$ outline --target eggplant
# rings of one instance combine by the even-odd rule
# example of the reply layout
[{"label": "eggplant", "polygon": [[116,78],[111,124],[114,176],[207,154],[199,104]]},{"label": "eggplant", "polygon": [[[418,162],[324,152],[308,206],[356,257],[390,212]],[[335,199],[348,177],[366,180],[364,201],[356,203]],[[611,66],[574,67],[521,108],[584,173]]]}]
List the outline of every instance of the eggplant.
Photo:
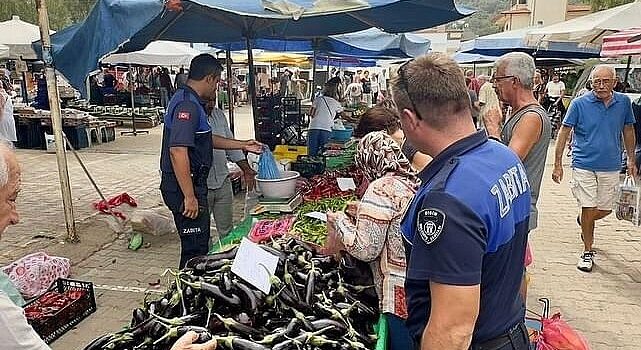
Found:
[{"label": "eggplant", "polygon": [[238,246],[235,246],[230,249],[220,252],[209,255],[198,256],[191,259],[186,263],[185,268],[194,268],[196,271],[196,265],[203,263],[207,264],[207,263],[220,260],[233,260],[235,257],[238,250]]},{"label": "eggplant", "polygon": [[225,328],[230,331],[239,333],[243,335],[247,336],[253,339],[255,338],[259,338],[263,337],[263,333],[251,327],[238,322],[232,318],[225,318],[215,312],[213,315],[221,322],[222,322]]},{"label": "eggplant", "polygon": [[115,336],[113,333],[109,333],[95,339],[84,348],[83,350],[102,350],[104,345],[105,345],[111,341]]},{"label": "eggplant", "polygon": [[258,305],[258,299],[250,287],[241,282],[237,280],[233,280],[232,283],[235,288],[240,292],[239,296],[243,299],[244,309],[249,309],[252,313],[256,312]]}]

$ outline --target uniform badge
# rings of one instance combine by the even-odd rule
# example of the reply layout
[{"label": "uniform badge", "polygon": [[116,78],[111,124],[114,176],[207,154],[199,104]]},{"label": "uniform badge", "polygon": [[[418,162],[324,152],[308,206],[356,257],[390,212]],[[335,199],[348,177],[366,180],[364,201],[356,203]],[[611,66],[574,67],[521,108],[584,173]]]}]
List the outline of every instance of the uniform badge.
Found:
[{"label": "uniform badge", "polygon": [[179,112],[178,117],[179,120],[186,120],[186,121],[190,120],[191,116],[192,115],[188,112]]},{"label": "uniform badge", "polygon": [[431,208],[422,210],[418,213],[417,222],[417,230],[422,240],[428,245],[434,243],[440,236],[443,230],[446,216],[441,210]]}]

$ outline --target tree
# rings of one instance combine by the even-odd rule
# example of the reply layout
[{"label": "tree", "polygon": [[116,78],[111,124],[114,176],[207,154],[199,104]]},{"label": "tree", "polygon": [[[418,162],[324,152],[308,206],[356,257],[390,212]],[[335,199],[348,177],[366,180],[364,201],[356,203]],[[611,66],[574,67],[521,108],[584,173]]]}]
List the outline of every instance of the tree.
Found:
[{"label": "tree", "polygon": [[625,4],[633,2],[635,0],[591,0],[589,1],[593,11],[598,11],[607,9]]},{"label": "tree", "polygon": [[[47,0],[47,5],[49,14],[50,26],[53,30],[59,30],[74,23],[84,20],[97,0]],[[0,0],[0,21],[10,20],[13,15],[17,15],[23,20],[37,25],[38,21],[35,0]]]}]

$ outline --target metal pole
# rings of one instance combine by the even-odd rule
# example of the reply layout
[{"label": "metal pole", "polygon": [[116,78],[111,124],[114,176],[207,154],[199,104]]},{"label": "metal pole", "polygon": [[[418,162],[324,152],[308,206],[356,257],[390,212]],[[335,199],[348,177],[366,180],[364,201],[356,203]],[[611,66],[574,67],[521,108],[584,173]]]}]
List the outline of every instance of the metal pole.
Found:
[{"label": "metal pole", "polygon": [[[248,52],[249,76],[249,92],[248,90],[252,107],[252,115],[254,122],[257,115],[257,109],[256,86],[254,72],[253,55],[250,38],[247,35],[246,40],[246,47]],[[257,132],[255,129],[255,137],[257,137]]]},{"label": "metal pole", "polygon": [[627,92],[627,87],[629,75],[630,71],[631,63],[632,56],[630,54],[628,57],[626,69],[625,74],[624,83],[624,87],[623,92]]},{"label": "metal pole", "polygon": [[38,13],[42,47],[43,60],[45,64],[45,71],[51,115],[51,119],[56,147],[56,153],[60,184],[61,188],[67,235],[66,240],[70,242],[80,242],[79,237],[76,231],[73,210],[71,191],[67,164],[65,144],[62,128],[62,122],[58,91],[55,72],[53,64],[49,31],[49,21],[46,4],[46,0],[36,0],[36,5]]},{"label": "metal pole", "polygon": [[233,86],[232,65],[231,52],[228,48],[226,51],[226,61],[227,77],[228,85],[227,83],[228,93],[228,102],[229,118],[229,122],[230,128],[233,134],[235,131],[234,124],[234,102]]}]

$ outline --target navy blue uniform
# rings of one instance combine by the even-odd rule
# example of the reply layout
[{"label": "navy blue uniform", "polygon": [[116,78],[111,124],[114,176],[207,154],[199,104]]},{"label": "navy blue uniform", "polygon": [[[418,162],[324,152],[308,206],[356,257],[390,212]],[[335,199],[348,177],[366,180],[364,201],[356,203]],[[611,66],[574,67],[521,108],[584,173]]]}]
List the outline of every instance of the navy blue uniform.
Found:
[{"label": "navy blue uniform", "polygon": [[[204,107],[206,103],[189,86],[185,85],[175,93],[171,99],[164,118],[164,125],[161,155],[161,192],[165,203],[172,212],[181,240],[181,254],[180,267],[182,268],[188,260],[195,256],[207,254],[209,249],[210,229],[210,217],[207,202],[207,176],[212,165],[213,149],[212,132],[207,120],[207,114]],[[181,190],[174,172],[170,156],[170,148],[176,146],[187,147],[190,164],[190,169],[195,195],[198,201],[199,213],[197,218],[191,219],[182,215],[184,208],[184,195]]]},{"label": "navy blue uniform", "polygon": [[524,167],[515,154],[502,144],[488,140],[485,131],[480,131],[453,144],[436,157],[420,175],[422,184],[400,227],[405,241],[407,262],[406,291],[409,316],[406,324],[418,345],[430,314],[431,305],[429,281],[441,284],[465,286],[480,285],[480,309],[472,340],[473,347],[502,336],[515,327],[519,329],[525,313],[524,304],[519,294],[523,273],[530,207],[530,188]]}]

